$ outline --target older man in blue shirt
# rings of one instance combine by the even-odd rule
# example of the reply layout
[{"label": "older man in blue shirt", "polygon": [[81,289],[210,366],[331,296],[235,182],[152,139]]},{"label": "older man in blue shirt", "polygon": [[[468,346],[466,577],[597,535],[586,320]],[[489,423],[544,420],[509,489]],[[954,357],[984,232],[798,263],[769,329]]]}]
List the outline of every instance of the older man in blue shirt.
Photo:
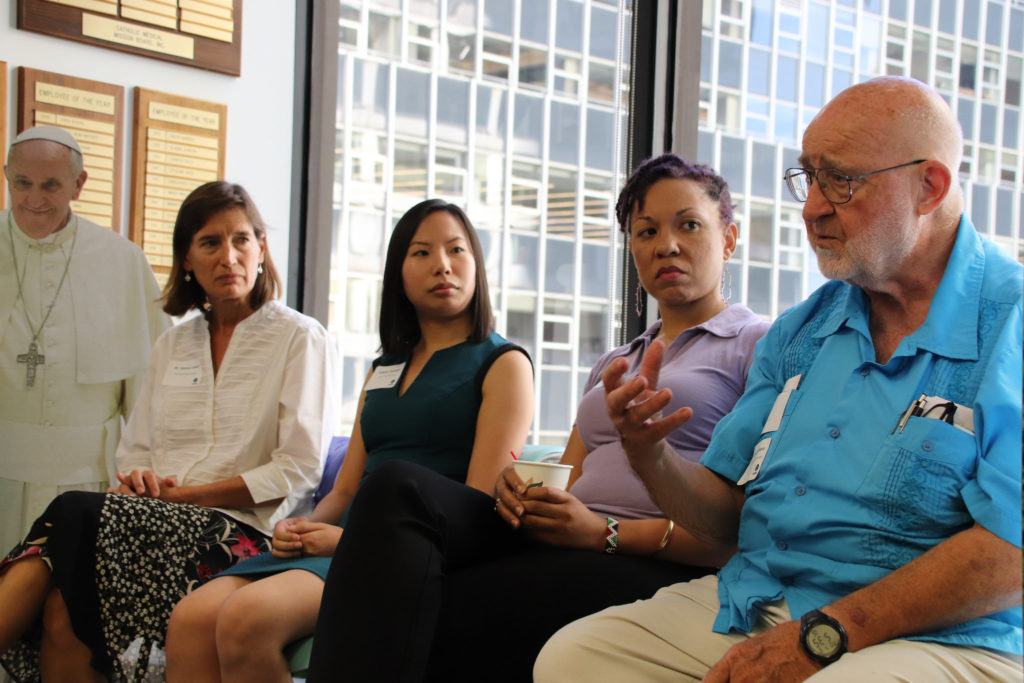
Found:
[{"label": "older man in blue shirt", "polygon": [[663,436],[690,417],[688,408],[662,418],[668,390],[655,391],[661,348],[652,345],[639,377],[623,382],[624,367],[614,363],[604,374],[608,405],[632,464],[666,514],[697,536],[739,549],[717,576],[665,588],[650,600],[608,610],[566,627],[550,641],[536,663],[536,680],[677,680],[736,681],[1021,680],[1021,477],[1022,267],[979,236],[965,214],[957,175],[962,144],[956,120],[938,93],[910,79],[881,78],[847,89],[823,108],[805,132],[800,167],[786,171],[787,185],[803,206],[807,232],[823,273],[834,280],[779,318],[759,345],[744,396],[718,426],[699,466],[674,458]]}]

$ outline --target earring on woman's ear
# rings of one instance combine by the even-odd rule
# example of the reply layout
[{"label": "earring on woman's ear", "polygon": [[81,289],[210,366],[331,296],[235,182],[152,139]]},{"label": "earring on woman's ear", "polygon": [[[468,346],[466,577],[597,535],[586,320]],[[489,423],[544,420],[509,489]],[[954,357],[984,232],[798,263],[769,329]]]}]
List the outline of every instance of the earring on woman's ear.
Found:
[{"label": "earring on woman's ear", "polygon": [[186,282],[190,282],[192,281],[192,277],[190,272],[186,271],[184,277],[184,281]]},{"label": "earring on woman's ear", "polygon": [[638,281],[635,293],[635,311],[638,318],[642,317],[643,313],[643,309],[642,305],[643,297],[645,293],[643,289],[642,284]]},{"label": "earring on woman's ear", "polygon": [[725,302],[730,302],[732,295],[732,278],[731,271],[728,267],[724,267],[722,275],[722,283],[721,287],[722,297]]},{"label": "earring on woman's ear", "polygon": [[264,271],[262,263],[260,263],[257,268],[257,273],[258,275],[263,274]]}]

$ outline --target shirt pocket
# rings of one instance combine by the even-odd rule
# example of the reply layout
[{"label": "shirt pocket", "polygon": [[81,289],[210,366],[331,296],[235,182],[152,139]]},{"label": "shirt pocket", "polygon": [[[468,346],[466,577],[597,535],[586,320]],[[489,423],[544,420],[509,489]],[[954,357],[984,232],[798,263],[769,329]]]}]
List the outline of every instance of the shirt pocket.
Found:
[{"label": "shirt pocket", "polygon": [[960,493],[977,468],[978,448],[975,437],[941,420],[912,416],[903,430],[889,436],[884,442],[855,495],[869,509],[875,532],[883,534],[896,534],[908,545],[922,544],[923,549],[969,525],[971,519]]}]

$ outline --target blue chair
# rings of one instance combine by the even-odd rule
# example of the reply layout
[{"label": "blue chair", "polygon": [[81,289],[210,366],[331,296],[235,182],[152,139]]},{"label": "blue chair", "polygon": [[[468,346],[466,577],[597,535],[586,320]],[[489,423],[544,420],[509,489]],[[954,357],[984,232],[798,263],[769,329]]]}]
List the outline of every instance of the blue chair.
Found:
[{"label": "blue chair", "polygon": [[321,480],[313,496],[313,502],[314,506],[320,502],[334,486],[348,447],[349,437],[345,436],[334,436],[331,441],[325,461]]},{"label": "blue chair", "polygon": [[287,646],[284,650],[284,655],[289,664],[289,669],[293,677],[300,678],[304,678],[308,676],[308,670],[313,641],[312,635],[294,642]]},{"label": "blue chair", "polygon": [[[324,465],[322,477],[313,497],[314,505],[320,502],[330,491],[334,485],[346,454],[349,441],[349,437],[343,436],[337,436],[332,438]],[[289,669],[294,677],[305,677],[308,672],[309,661],[313,640],[311,636],[296,641],[287,646],[284,651],[285,657],[289,663]]]}]

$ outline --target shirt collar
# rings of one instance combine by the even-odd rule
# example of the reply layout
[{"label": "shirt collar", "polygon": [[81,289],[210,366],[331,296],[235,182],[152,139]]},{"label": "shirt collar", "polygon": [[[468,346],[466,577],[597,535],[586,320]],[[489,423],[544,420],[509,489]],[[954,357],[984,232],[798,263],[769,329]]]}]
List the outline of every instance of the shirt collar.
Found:
[{"label": "shirt collar", "polygon": [[758,320],[759,316],[745,306],[738,304],[730,304],[715,316],[691,329],[702,329],[721,338],[732,338],[738,336],[743,329],[752,322]]},{"label": "shirt collar", "polygon": [[985,266],[984,245],[969,218],[964,214],[961,218],[955,243],[947,263],[945,272],[932,300],[925,323],[910,336],[918,347],[926,349],[944,357],[967,360],[977,360],[979,356],[977,325]]},{"label": "shirt collar", "polygon": [[[705,331],[722,338],[730,338],[738,336],[743,328],[760,317],[748,308],[740,304],[731,304],[711,318],[685,331],[680,336],[688,335],[700,330]],[[662,325],[662,320],[659,318],[653,323],[639,336],[630,343],[629,348],[631,352],[637,345],[642,344],[646,347],[657,337]]]},{"label": "shirt collar", "polygon": [[829,336],[837,332],[839,328],[845,324],[870,338],[870,332],[867,328],[866,319],[867,302],[862,290],[845,282],[838,282],[832,300],[831,308],[824,322],[814,335],[816,337],[824,337]]},{"label": "shirt collar", "polygon": [[[943,357],[970,360],[978,360],[977,320],[985,263],[984,246],[969,218],[963,213],[958,227],[957,236],[942,278],[932,300],[926,320],[907,340],[912,347],[923,348]],[[843,283],[835,297],[835,302],[827,318],[815,336],[824,337],[833,334],[844,324],[870,339],[867,298],[860,288]]]},{"label": "shirt collar", "polygon": [[[77,217],[73,212],[69,213],[68,221],[62,229],[40,239],[31,238],[21,229],[13,215],[13,211],[8,211],[8,219],[10,223],[10,231],[16,241],[27,247],[31,246],[41,248],[52,246],[57,247],[69,242],[77,230]],[[0,227],[6,231],[8,227],[6,220]]]}]

